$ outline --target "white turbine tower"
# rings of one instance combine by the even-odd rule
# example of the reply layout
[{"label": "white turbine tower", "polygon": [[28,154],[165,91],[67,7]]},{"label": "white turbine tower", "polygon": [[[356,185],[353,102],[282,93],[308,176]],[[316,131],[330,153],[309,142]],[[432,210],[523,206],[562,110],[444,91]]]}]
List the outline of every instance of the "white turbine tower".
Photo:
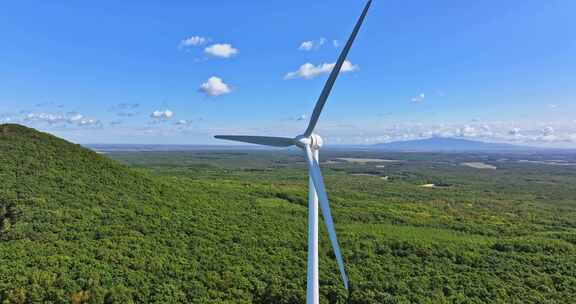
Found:
[{"label": "white turbine tower", "polygon": [[336,234],[325,188],[319,165],[319,150],[323,143],[322,138],[313,132],[323,108],[344,62],[371,4],[372,0],[368,0],[350,36],[328,78],[315,106],[307,128],[303,134],[294,138],[259,136],[225,135],[216,135],[215,138],[264,145],[278,147],[296,146],[304,150],[308,165],[309,173],[308,231],[307,283],[307,304],[319,304],[318,245],[318,206],[320,206],[326,227],[335,255],[336,259],[345,288],[348,289],[348,281]]}]

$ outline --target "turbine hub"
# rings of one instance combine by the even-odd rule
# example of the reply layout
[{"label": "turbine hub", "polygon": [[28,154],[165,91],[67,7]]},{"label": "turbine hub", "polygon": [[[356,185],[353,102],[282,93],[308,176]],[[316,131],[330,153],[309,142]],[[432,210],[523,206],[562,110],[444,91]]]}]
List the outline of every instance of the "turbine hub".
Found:
[{"label": "turbine hub", "polygon": [[323,139],[317,134],[312,133],[314,134],[310,135],[312,136],[306,137],[304,135],[300,135],[295,138],[296,144],[297,147],[303,148],[307,145],[309,145],[313,150],[317,150],[321,148],[323,144]]}]

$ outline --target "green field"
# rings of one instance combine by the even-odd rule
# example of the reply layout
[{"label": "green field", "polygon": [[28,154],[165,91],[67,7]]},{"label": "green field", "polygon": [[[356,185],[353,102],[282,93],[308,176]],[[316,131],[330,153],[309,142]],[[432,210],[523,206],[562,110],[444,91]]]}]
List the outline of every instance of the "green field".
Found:
[{"label": "green field", "polygon": [[[0,302],[13,303],[303,303],[305,299],[307,175],[304,160],[299,150],[275,150],[219,149],[182,152],[119,152],[99,154],[37,131],[13,125],[0,125]],[[350,294],[343,289],[325,230],[320,231],[320,290],[322,303],[576,303],[576,165],[576,155],[562,152],[509,154],[392,153],[364,150],[325,149],[320,159],[339,239],[350,280]],[[364,159],[382,159],[390,161],[371,162]]]}]

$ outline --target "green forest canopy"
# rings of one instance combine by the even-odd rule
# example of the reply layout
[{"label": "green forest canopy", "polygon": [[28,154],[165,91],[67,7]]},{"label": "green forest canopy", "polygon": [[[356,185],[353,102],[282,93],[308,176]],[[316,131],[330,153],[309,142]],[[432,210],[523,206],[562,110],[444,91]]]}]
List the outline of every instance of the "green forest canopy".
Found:
[{"label": "green forest canopy", "polygon": [[[305,298],[306,230],[306,201],[307,181],[303,168],[278,167],[270,170],[220,169],[210,166],[169,170],[133,169],[112,159],[45,133],[14,124],[0,124],[0,302],[9,303],[303,303]],[[459,185],[439,191],[418,187],[401,175],[390,181],[362,176],[351,176],[342,171],[326,169],[325,173],[337,229],[351,283],[350,295],[344,290],[325,233],[321,230],[321,302],[326,303],[576,303],[576,195],[574,174],[553,175],[554,184],[529,181],[530,174],[539,175],[543,172],[517,174],[511,169],[449,181]],[[495,178],[502,178],[506,183],[490,183]]]}]

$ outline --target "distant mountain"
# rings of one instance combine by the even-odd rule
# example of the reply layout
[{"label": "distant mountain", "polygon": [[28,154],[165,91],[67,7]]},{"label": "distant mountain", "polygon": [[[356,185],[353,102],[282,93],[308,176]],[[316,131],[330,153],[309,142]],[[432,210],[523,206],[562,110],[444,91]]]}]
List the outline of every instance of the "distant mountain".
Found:
[{"label": "distant mountain", "polygon": [[378,149],[400,151],[422,151],[430,152],[439,151],[443,152],[474,151],[521,151],[534,150],[539,148],[500,143],[490,143],[456,138],[434,137],[426,139],[403,141],[376,144],[373,147]]}]

